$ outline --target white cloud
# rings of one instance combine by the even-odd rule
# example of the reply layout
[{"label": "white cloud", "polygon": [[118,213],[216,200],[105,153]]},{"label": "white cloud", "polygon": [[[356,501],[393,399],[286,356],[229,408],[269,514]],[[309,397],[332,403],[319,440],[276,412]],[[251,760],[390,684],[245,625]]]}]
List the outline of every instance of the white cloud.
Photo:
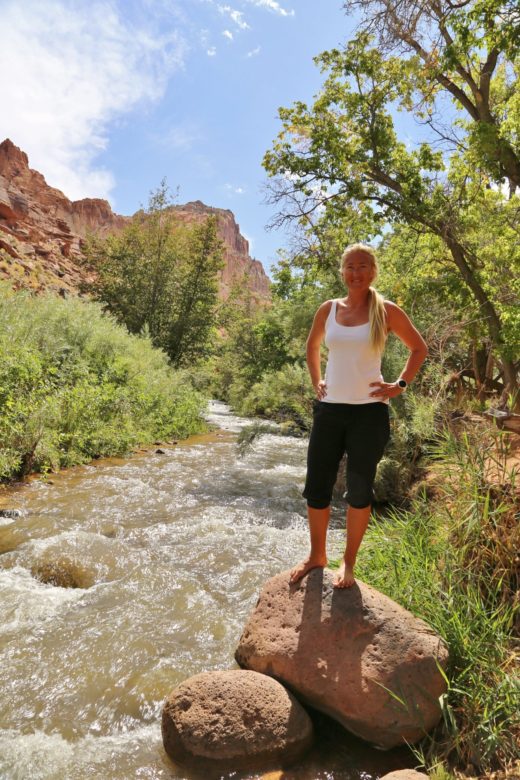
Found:
[{"label": "white cloud", "polygon": [[246,56],[249,58],[256,56],[260,53],[262,47],[258,46],[256,48],[247,52]]},{"label": "white cloud", "polygon": [[233,39],[233,33],[227,29],[222,32],[222,35],[232,41]]},{"label": "white cloud", "polygon": [[96,156],[107,146],[109,124],[147,102],[158,100],[163,94],[169,77],[176,68],[182,67],[186,46],[176,32],[165,32],[149,6],[146,18],[133,26],[127,21],[126,6],[119,11],[116,3],[110,0],[93,1],[42,0],[8,0],[2,4],[2,44],[0,48],[0,85],[4,109],[0,115],[0,139],[7,136],[28,153],[31,166],[41,171],[52,185],[62,189],[68,197],[75,199],[87,196],[107,197],[114,184],[112,173],[96,164]]},{"label": "white cloud", "polygon": [[215,46],[212,46],[208,48],[206,53],[209,57],[213,57],[216,55],[217,51]]},{"label": "white cloud", "polygon": [[218,9],[221,14],[228,15],[231,19],[241,30],[250,29],[249,25],[243,18],[244,14],[228,5],[222,5],[218,4]]},{"label": "white cloud", "polygon": [[158,128],[151,136],[152,140],[160,147],[170,150],[175,149],[175,150],[186,151],[199,146],[206,140],[205,135],[201,129],[194,123],[186,122],[175,125],[171,125],[163,128]]},{"label": "white cloud", "polygon": [[282,7],[276,0],[249,0],[249,2],[258,7],[262,7],[277,13],[282,16],[294,16],[295,14],[294,10],[287,10]]},{"label": "white cloud", "polygon": [[240,195],[245,194],[246,190],[246,189],[240,186],[231,185],[229,182],[224,185],[224,189],[228,194],[232,195],[230,194]]}]

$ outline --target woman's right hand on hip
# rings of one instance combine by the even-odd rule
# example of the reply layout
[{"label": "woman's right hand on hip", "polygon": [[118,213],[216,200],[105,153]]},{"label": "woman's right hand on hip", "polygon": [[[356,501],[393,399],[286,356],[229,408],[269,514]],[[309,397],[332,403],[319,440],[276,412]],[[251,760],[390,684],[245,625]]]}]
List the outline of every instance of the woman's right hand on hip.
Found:
[{"label": "woman's right hand on hip", "polygon": [[326,384],[324,380],[319,380],[315,386],[314,387],[318,400],[322,400],[326,395],[327,393],[327,388]]}]

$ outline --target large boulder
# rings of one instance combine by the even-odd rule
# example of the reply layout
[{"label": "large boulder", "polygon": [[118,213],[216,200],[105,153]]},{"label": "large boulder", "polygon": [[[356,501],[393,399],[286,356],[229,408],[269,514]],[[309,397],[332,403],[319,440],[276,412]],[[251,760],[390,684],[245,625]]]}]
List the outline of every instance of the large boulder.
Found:
[{"label": "large boulder", "polygon": [[446,683],[439,669],[446,666],[448,655],[446,646],[430,627],[387,597],[358,580],[351,589],[333,588],[333,573],[327,570],[315,569],[294,586],[289,585],[289,572],[280,573],[267,582],[242,634],[235,656],[239,665],[274,677],[286,685],[304,702],[336,719],[349,731],[381,748],[389,748],[404,742],[414,743],[422,738],[438,721],[441,715],[439,696],[446,691]]},{"label": "large boulder", "polygon": [[313,727],[309,716],[292,694],[272,678],[252,671],[233,670],[208,672],[196,675],[183,682],[170,693],[163,708],[162,729],[164,747],[169,756],[177,763],[209,772],[256,769],[276,765],[286,766],[300,758],[313,742]]}]

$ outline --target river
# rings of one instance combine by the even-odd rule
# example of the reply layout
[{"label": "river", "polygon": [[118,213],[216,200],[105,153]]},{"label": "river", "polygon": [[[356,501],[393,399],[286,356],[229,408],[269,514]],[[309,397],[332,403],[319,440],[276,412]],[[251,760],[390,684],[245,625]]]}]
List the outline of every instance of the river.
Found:
[{"label": "river", "polygon": [[[266,579],[290,566],[306,553],[308,539],[301,489],[305,471],[306,441],[272,434],[261,435],[243,458],[237,454],[236,433],[250,421],[234,417],[224,405],[213,401],[208,417],[218,430],[165,448],[162,455],[154,449],[125,460],[111,459],[76,468],[8,490],[0,498],[0,506],[19,510],[16,517],[0,517],[0,777],[4,780],[127,780],[131,778],[177,780],[189,776],[169,761],[161,745],[160,718],[164,698],[177,683],[201,671],[234,668],[233,654],[244,624]],[[318,745],[298,768],[268,777],[301,780],[368,780],[411,763],[403,750],[381,754],[353,738],[327,720],[318,718]],[[341,509],[334,511],[328,554],[340,556],[343,540]],[[52,583],[57,572],[79,587],[62,587]]]}]

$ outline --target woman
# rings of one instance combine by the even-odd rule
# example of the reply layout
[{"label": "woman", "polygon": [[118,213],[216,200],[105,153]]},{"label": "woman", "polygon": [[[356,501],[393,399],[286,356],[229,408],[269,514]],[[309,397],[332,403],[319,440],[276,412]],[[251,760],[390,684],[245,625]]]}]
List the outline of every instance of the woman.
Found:
[{"label": "woman", "polygon": [[[368,245],[356,244],[346,249],[342,257],[341,274],[348,291],[347,298],[326,301],[318,308],[307,342],[307,364],[316,396],[313,425],[309,442],[306,485],[303,494],[307,501],[311,548],[309,556],[291,570],[290,581],[295,583],[314,568],[327,566],[326,537],[330,514],[330,503],[340,461],[345,451],[347,455],[347,511],[346,518],[347,542],[343,560],[334,582],[335,587],[351,587],[354,583],[354,567],[358,550],[369,522],[375,473],[389,437],[388,401],[406,391],[427,356],[427,345],[405,313],[395,304],[387,301],[371,286],[377,275],[377,264],[374,250]],[[394,332],[411,352],[399,378],[392,382],[385,382],[381,374],[381,359],[387,335]],[[323,339],[329,351],[325,380],[321,378],[320,347]]]}]

